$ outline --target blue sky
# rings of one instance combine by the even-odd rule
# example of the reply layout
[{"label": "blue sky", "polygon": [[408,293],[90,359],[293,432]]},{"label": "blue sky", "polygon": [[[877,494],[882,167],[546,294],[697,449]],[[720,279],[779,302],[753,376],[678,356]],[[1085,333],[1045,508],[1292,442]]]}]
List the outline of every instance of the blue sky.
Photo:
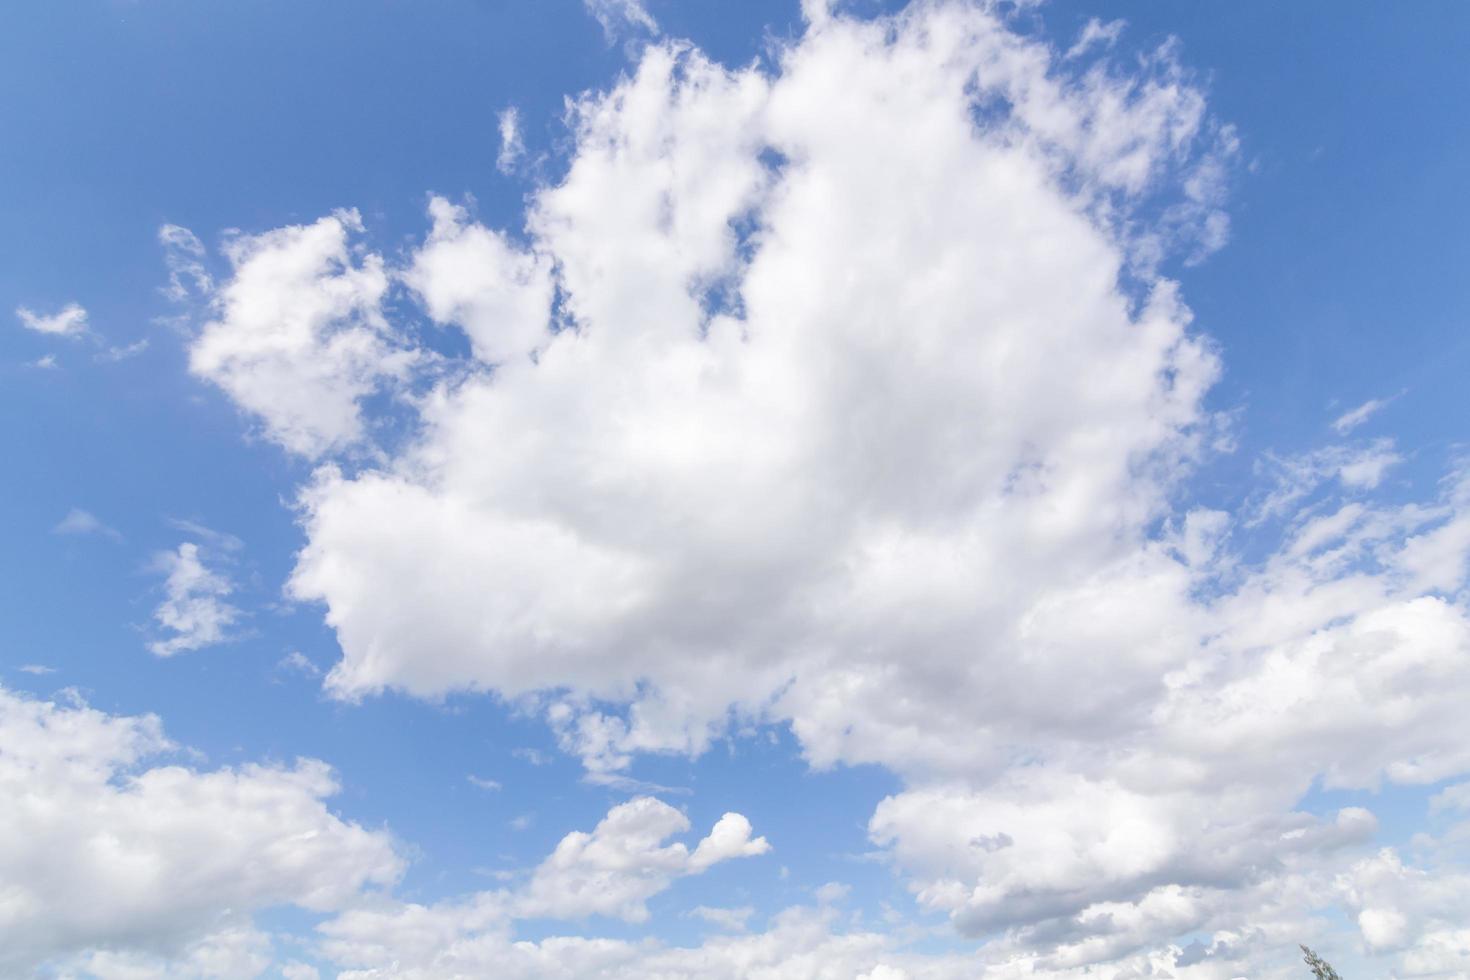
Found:
[{"label": "blue sky", "polygon": [[[0,275],[4,562],[0,791],[41,807],[0,825],[0,890],[14,888],[11,972],[44,976],[686,976],[806,976],[802,955],[869,979],[1011,975],[1293,976],[1293,944],[1310,941],[1362,975],[1463,975],[1470,970],[1464,732],[1453,703],[1470,689],[1464,436],[1470,140],[1454,114],[1470,84],[1470,11],[1461,5],[1036,5],[748,2],[326,3],[81,0],[11,5],[0,29]],[[331,766],[336,792],[292,784],[264,824],[248,811],[301,758]],[[749,821],[742,844],[707,865],[656,847],[696,844],[729,812]],[[185,774],[177,827],[122,816],[171,771]],[[508,953],[504,937],[622,942],[551,964]],[[46,845],[60,857],[39,870],[21,858],[49,806],[82,814]],[[120,867],[87,864],[102,837],[153,873],[130,901]],[[401,940],[416,904],[467,949]],[[170,905],[170,873],[198,861],[193,841],[218,870]],[[61,755],[103,779],[76,776],[47,746],[90,724],[100,734]],[[129,750],[145,715],[158,715],[172,746]],[[79,915],[73,877],[117,896]],[[268,858],[309,830],[319,842],[276,868]],[[610,852],[571,853],[605,817]],[[618,812],[661,829],[614,840]]]}]

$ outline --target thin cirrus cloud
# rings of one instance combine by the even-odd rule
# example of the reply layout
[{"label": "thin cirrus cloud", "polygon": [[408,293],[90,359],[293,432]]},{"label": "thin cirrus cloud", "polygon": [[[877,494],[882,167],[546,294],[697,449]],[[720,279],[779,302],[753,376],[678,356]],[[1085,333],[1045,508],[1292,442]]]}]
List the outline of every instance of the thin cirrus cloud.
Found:
[{"label": "thin cirrus cloud", "polygon": [[516,166],[525,153],[525,147],[520,128],[520,117],[516,107],[510,106],[500,112],[497,118],[500,146],[496,160],[497,170],[506,175],[514,173]]},{"label": "thin cirrus cloud", "polygon": [[120,532],[105,523],[89,511],[79,508],[72,508],[52,529],[52,533],[60,535],[77,536],[97,535],[119,542],[124,538]]},{"label": "thin cirrus cloud", "polygon": [[583,0],[584,7],[598,23],[609,43],[629,35],[647,34],[656,35],[659,31],[658,24],[647,10],[642,0]]},{"label": "thin cirrus cloud", "polygon": [[1400,393],[1391,397],[1371,399],[1344,413],[1334,420],[1331,425],[1332,429],[1340,436],[1346,435],[1363,424],[1404,393]]},{"label": "thin cirrus cloud", "polygon": [[[470,690],[532,704],[596,783],[615,785],[642,754],[700,754],[736,729],[788,725],[810,766],[878,764],[898,787],[860,820],[919,908],[981,942],[967,955],[905,951],[892,934],[841,923],[831,901],[784,910],[757,929],[687,948],[568,935],[521,942],[515,924],[526,917],[647,919],[652,898],[718,862],[767,850],[746,819],[732,812],[690,848],[687,816],[649,795],[614,808],[592,832],[569,834],[521,886],[424,904],[376,893],[320,924],[321,951],[348,976],[778,976],[815,961],[851,977],[1081,976],[1097,969],[1205,978],[1269,972],[1330,904],[1360,942],[1410,972],[1453,970],[1468,942],[1453,915],[1467,892],[1452,863],[1464,822],[1453,793],[1438,807],[1457,823],[1414,850],[1371,849],[1379,819],[1364,806],[1305,813],[1308,791],[1452,783],[1470,772],[1470,613],[1463,598],[1470,541],[1470,473],[1451,471],[1432,499],[1388,504],[1374,495],[1399,457],[1392,441],[1351,439],[1360,418],[1338,419],[1339,443],[1263,465],[1261,491],[1231,512],[1198,505],[1185,488],[1231,425],[1206,405],[1223,358],[1160,268],[1165,255],[1196,261],[1229,238],[1222,196],[1239,143],[1168,44],[1125,66],[1108,58],[1118,28],[1093,21],[1067,49],[1021,34],[983,6],[949,0],[868,21],[807,3],[808,26],[764,67],[725,68],[685,44],[649,44],[625,79],[572,101],[566,173],[529,194],[523,234],[484,226],[467,207],[433,197],[424,240],[401,260],[382,255],[355,210],[228,240],[228,276],[211,278],[198,237],[165,227],[171,295],[206,297],[208,313],[189,341],[189,371],[226,393],[262,436],[314,467],[294,502],[305,537],[287,591],[322,607],[342,650],[324,689],[344,701],[392,691],[432,700]],[[189,542],[168,554],[161,654],[217,643],[235,622],[229,581]],[[422,349],[387,299],[393,290],[469,340],[471,354],[452,365]],[[243,919],[173,931],[175,957],[212,942],[253,963],[270,944]],[[404,444],[375,443],[377,411],[413,416]],[[301,776],[292,797],[314,816],[328,784]],[[395,865],[340,876],[357,896]],[[628,22],[656,29],[640,4],[602,4]],[[1246,555],[1236,530],[1275,538]]]},{"label": "thin cirrus cloud", "polygon": [[21,325],[26,329],[39,333],[57,336],[75,337],[85,335],[88,329],[88,315],[86,309],[76,302],[69,303],[52,313],[41,313],[25,306],[17,307],[15,313]]}]

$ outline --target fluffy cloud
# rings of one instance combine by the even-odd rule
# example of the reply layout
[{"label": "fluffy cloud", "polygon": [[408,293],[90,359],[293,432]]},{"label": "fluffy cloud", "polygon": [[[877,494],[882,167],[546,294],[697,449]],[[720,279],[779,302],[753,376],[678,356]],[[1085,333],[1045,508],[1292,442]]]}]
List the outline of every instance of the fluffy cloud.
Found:
[{"label": "fluffy cloud", "polygon": [[86,333],[88,325],[88,313],[82,306],[76,303],[69,303],[54,314],[41,314],[23,306],[17,308],[15,312],[23,327],[36,332],[58,336],[78,336]]},{"label": "fluffy cloud", "polygon": [[172,750],[155,716],[110,716],[78,702],[45,702],[0,689],[0,818],[0,973],[26,975],[46,962],[65,963],[94,976],[250,976],[268,962],[262,938],[249,924],[252,911],[288,903],[319,911],[339,908],[367,887],[392,883],[401,867],[388,837],[336,818],[323,802],[338,789],[327,766],[307,759],[288,767],[253,765],[208,771],[148,761]]},{"label": "fluffy cloud", "polygon": [[470,339],[475,357],[489,364],[509,362],[529,355],[547,342],[553,287],[549,259],[520,252],[501,235],[468,221],[464,210],[437,196],[429,205],[434,227],[404,278],[436,323],[458,325]]},{"label": "fluffy cloud", "polygon": [[[356,211],[342,211],[309,225],[283,228],[255,236],[240,236],[227,243],[225,253],[233,267],[233,277],[212,297],[218,316],[205,325],[190,347],[190,371],[224,389],[236,403],[262,420],[267,435],[291,451],[309,456],[351,446],[363,435],[358,403],[386,383],[405,376],[417,356],[390,344],[380,307],[389,282],[381,259],[373,254],[358,259],[348,238],[363,227]],[[165,242],[180,239],[188,256],[197,241],[164,228]],[[186,267],[173,269],[172,289],[186,273],[203,282]]]},{"label": "fluffy cloud", "polygon": [[1429,866],[1406,864],[1396,850],[1389,848],[1352,866],[1337,879],[1348,908],[1353,911],[1363,941],[1372,952],[1399,954],[1399,976],[1461,976],[1470,970],[1470,931],[1465,930],[1463,909],[1470,900],[1470,876],[1464,872],[1463,848],[1449,860]]},{"label": "fluffy cloud", "polygon": [[270,937],[265,933],[246,925],[226,928],[189,943],[172,955],[132,950],[94,950],[71,958],[60,965],[57,971],[64,977],[80,976],[93,980],[253,980],[270,967],[274,958]]},{"label": "fluffy cloud", "polygon": [[740,814],[727,812],[692,852],[682,843],[663,844],[667,838],[690,829],[688,820],[680,811],[652,797],[642,797],[613,808],[591,834],[576,832],[568,835],[536,870],[517,905],[521,915],[578,918],[596,914],[638,922],[647,920],[646,899],[666,889],[674,878],[703,872],[720,861],[765,853],[770,847],[764,838],[752,838],[750,822]]},{"label": "fluffy cloud", "polygon": [[[1359,807],[1317,816],[1299,806],[1309,788],[1431,783],[1467,772],[1469,481],[1455,474],[1435,501],[1384,507],[1369,497],[1398,457],[1391,442],[1346,443],[1270,462],[1269,485],[1236,515],[1189,507],[1180,487],[1222,428],[1202,404],[1220,365],[1161,266],[1170,255],[1192,260],[1223,243],[1228,227],[1218,206],[1235,146],[1167,44],[1124,69],[1085,57],[1117,32],[1094,24],[1067,56],[958,0],[866,22],[808,3],[809,29],[769,68],[724,69],[683,44],[652,45],[626,80],[575,102],[566,175],[532,194],[523,235],[487,228],[442,198],[431,202],[432,231],[398,274],[435,321],[463,329],[474,352],[418,400],[415,438],[361,466],[321,465],[297,502],[306,540],[288,589],[322,605],[343,651],[325,684],[343,699],[394,689],[429,698],[468,689],[529,698],[599,778],[612,778],[640,751],[700,752],[738,718],[790,724],[813,765],[881,763],[905,782],[874,814],[869,829],[924,904],[989,943],[991,969],[1034,976],[1112,961],[1135,973],[1230,977],[1306,934],[1313,897],[1362,856],[1376,819]],[[366,976],[507,975],[798,975],[834,934],[762,959],[770,932],[655,953],[601,940],[509,941],[507,902],[553,902],[545,891],[401,911],[429,954],[343,953]],[[363,395],[404,372],[415,354],[376,317],[387,264],[366,252],[349,261],[342,216],[250,240],[291,244],[311,232],[333,258],[303,263],[307,295],[345,290],[349,312],[309,317],[309,337],[346,317],[371,341],[350,382],[300,385],[294,355],[250,360],[250,373],[301,389],[300,418],[334,405],[346,422],[294,449],[318,454],[359,440]],[[657,882],[695,868],[701,851],[661,843],[684,828],[677,813],[649,802],[567,842],[530,883],[560,881],[561,911],[639,917],[644,893],[599,883],[608,869],[642,868]],[[942,976],[934,962],[881,960],[867,938],[846,976]],[[258,308],[283,315],[264,293],[296,294],[242,260],[221,296],[258,282]],[[272,319],[225,316],[211,328],[237,338],[272,335]],[[742,823],[712,833],[709,855],[756,846]],[[1398,936],[1398,912],[1369,903],[1368,930]],[[285,444],[292,428],[221,380]],[[1240,526],[1281,540],[1245,555],[1230,536]],[[1436,926],[1423,955],[1446,962],[1457,936]]]},{"label": "fluffy cloud", "polygon": [[471,975],[592,975],[603,966],[619,965],[638,955],[637,948],[621,942],[576,938],[551,940],[540,945],[512,941],[514,921],[527,918],[578,919],[601,915],[638,923],[647,920],[646,900],[667,889],[679,877],[698,874],[723,861],[765,853],[770,848],[764,838],[752,837],[750,823],[740,814],[726,813],[692,851],[682,842],[664,843],[672,836],[689,831],[689,821],[681,812],[655,798],[641,797],[613,807],[592,832],[570,832],[518,889],[484,892],[431,906],[386,902],[379,907],[347,911],[321,925],[322,949],[337,963],[362,969],[343,976],[432,977]]},{"label": "fluffy cloud", "polygon": [[231,628],[240,617],[240,611],[226,600],[235,589],[227,576],[206,566],[199,544],[185,541],[174,552],[164,552],[154,557],[154,568],[167,576],[163,586],[165,598],[154,611],[154,621],[170,635],[149,644],[149,649],[158,656],[166,657],[225,642]]},{"label": "fluffy cloud", "polygon": [[[1077,94],[1048,79],[1046,52],[1020,42],[984,13],[948,4],[911,13],[893,41],[882,26],[835,20],[786,53],[780,75],[726,71],[680,48],[653,48],[627,84],[577,107],[578,146],[565,181],[538,194],[531,212],[532,254],[552,257],[566,299],[532,360],[509,360],[439,390],[423,407],[424,439],[388,466],[348,477],[325,469],[301,499],[309,540],[291,585],[297,597],[325,602],[346,654],[328,682],[344,696],[397,687],[428,696],[464,686],[513,694],[570,684],[587,695],[618,700],[652,680],[619,741],[632,748],[699,748],[732,701],[760,705],[796,675],[802,700],[821,702],[840,671],[873,684],[915,645],[932,649],[912,678],[925,686],[968,692],[974,642],[1038,597],[1131,558],[1127,538],[1157,513],[1174,461],[1191,450],[1198,400],[1217,369],[1167,282],[1131,300],[1118,285],[1125,258],[1086,213],[1106,193],[1130,193],[1199,113],[1193,100],[1156,84],[1147,98],[1106,89],[1099,75]],[[1030,134],[1017,117],[1012,140],[975,128],[976,101],[1023,92],[1048,131]],[[1122,126],[1138,115],[1125,167],[1094,144],[1083,103],[1106,90]],[[422,258],[468,231],[442,207]],[[1062,171],[1095,174],[1085,202],[1055,185]],[[497,247],[478,275],[506,268],[504,241],[482,228],[475,239]],[[499,324],[504,343],[520,333],[519,308]],[[893,193],[892,173],[912,174],[903,194]]]}]

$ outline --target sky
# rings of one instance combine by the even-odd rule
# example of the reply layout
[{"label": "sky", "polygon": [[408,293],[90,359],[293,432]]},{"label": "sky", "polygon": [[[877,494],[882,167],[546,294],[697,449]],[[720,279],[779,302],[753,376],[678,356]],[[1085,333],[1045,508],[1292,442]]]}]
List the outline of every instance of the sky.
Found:
[{"label": "sky", "polygon": [[584,0],[391,1],[23,0],[0,11],[0,541],[0,976],[61,978],[739,978],[829,980],[1303,977],[1303,942],[1354,977],[1470,977],[1470,460],[1466,449],[1470,137],[1456,119],[1470,86],[1470,7],[1441,0],[1413,5]]}]

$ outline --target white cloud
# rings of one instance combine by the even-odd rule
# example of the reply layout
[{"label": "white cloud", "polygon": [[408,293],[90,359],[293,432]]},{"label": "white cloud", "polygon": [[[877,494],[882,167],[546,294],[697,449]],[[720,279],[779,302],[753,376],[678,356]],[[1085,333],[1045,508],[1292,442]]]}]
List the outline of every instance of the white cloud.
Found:
[{"label": "white cloud", "polygon": [[205,566],[199,544],[185,541],[173,552],[162,552],[155,556],[153,568],[165,574],[164,601],[154,610],[154,621],[170,635],[149,644],[149,649],[158,656],[166,657],[226,642],[231,628],[239,619],[241,611],[226,600],[235,589],[226,575]]},{"label": "white cloud", "polygon": [[251,765],[207,771],[152,760],[171,750],[156,716],[111,716],[81,704],[35,700],[0,688],[0,798],[0,897],[0,974],[31,975],[47,961],[106,976],[249,976],[250,970],[209,963],[259,964],[264,953],[249,918],[253,911],[287,903],[322,912],[340,908],[368,886],[390,884],[401,868],[388,837],[336,818],[323,802],[338,789],[328,766],[313,760],[298,760],[292,767]]},{"label": "white cloud", "polygon": [[553,289],[549,259],[520,251],[499,234],[467,221],[466,211],[437,196],[428,205],[434,226],[425,245],[418,251],[404,277],[437,323],[458,325],[471,340],[476,358],[494,364],[522,359],[545,344],[550,337],[549,318]]},{"label": "white cloud", "polygon": [[466,777],[468,782],[472,785],[487,791],[498,791],[503,788],[501,783],[497,780],[485,778],[471,774]]},{"label": "white cloud", "polygon": [[542,976],[594,976],[599,966],[620,966],[647,953],[650,947],[596,939],[569,938],[548,940],[544,945],[512,941],[515,921],[527,918],[579,919],[598,914],[640,923],[648,917],[645,901],[670,887],[677,878],[702,873],[721,861],[767,852],[765,838],[751,838],[749,822],[740,814],[725,814],[692,851],[682,843],[665,841],[690,829],[684,814],[654,798],[642,797],[614,807],[591,832],[569,832],[521,888],[488,891],[430,905],[383,901],[374,906],[346,911],[320,925],[323,949],[337,964],[365,971],[342,973],[341,977]]},{"label": "white cloud", "polygon": [[[484,976],[520,980],[552,976],[606,980],[749,980],[753,978],[856,978],[860,980],[970,980],[979,975],[1007,980],[1079,980],[1098,975],[1095,970],[1050,966],[1033,959],[958,952],[921,953],[907,950],[888,933],[840,927],[834,909],[789,908],[773,916],[765,931],[711,937],[699,946],[677,947],[658,942],[552,935],[535,941],[515,939],[498,905],[483,895],[461,902],[430,906],[406,906],[373,915],[350,913],[323,925],[325,950],[343,969],[338,980],[436,980],[443,977]],[[1290,976],[1299,964],[1299,954],[1264,959],[1241,956],[1242,937],[1223,934],[1212,938],[1204,960],[1180,965],[1180,947],[1119,960],[1117,977],[1170,976],[1183,980],[1225,980],[1263,964],[1270,969],[1249,975]]]},{"label": "white cloud", "polygon": [[390,344],[380,307],[389,282],[379,255],[356,255],[349,238],[363,227],[356,211],[341,211],[307,226],[295,226],[231,240],[224,248],[234,274],[213,296],[217,317],[205,324],[189,348],[191,372],[222,387],[241,407],[262,420],[267,436],[293,452],[310,457],[352,446],[363,436],[359,403],[385,384],[405,379],[418,355]]},{"label": "white cloud", "polygon": [[71,977],[74,970],[90,980],[255,980],[271,965],[273,954],[270,938],[266,933],[247,926],[226,928],[189,944],[173,955],[164,955],[136,950],[95,950],[64,961],[60,967],[61,975]]},{"label": "white cloud", "polygon": [[88,313],[82,306],[76,303],[70,303],[53,314],[40,314],[24,306],[18,307],[15,312],[23,327],[36,332],[58,336],[80,336],[86,333],[88,328]]},{"label": "white cloud", "polygon": [[[464,686],[518,693],[571,682],[594,695],[620,698],[644,677],[655,682],[618,740],[631,749],[701,747],[731,701],[761,704],[794,673],[813,679],[859,635],[873,670],[934,631],[934,662],[963,663],[969,632],[1020,607],[1059,576],[1083,576],[1111,559],[1120,527],[1139,527],[1158,507],[1173,458],[1189,450],[1198,397],[1216,370],[1211,355],[1184,331],[1188,315],[1164,282],[1137,311],[1116,287],[1122,257],[1050,177],[1056,139],[1044,147],[979,139],[968,119],[973,68],[1006,57],[991,81],[996,89],[1047,87],[1044,54],[1024,47],[985,15],[947,5],[914,15],[890,45],[882,28],[837,21],[787,54],[781,76],[726,72],[694,56],[654,48],[626,86],[577,108],[579,147],[565,182],[539,195],[531,219],[536,251],[555,257],[573,328],[553,333],[536,356],[445,388],[424,405],[425,441],[393,467],[348,479],[326,470],[302,498],[309,542],[291,584],[296,597],[326,601],[345,652],[328,685],[349,697],[391,686],[429,695]],[[742,246],[730,223],[755,211],[763,230]],[[1147,146],[1167,110],[1150,102],[1140,123]],[[921,175],[903,198],[889,194],[892,172]],[[1042,116],[1076,98],[1052,84]],[[992,268],[981,289],[961,269]],[[1134,479],[1140,465],[1156,468],[1161,480]],[[772,170],[767,147],[792,161]],[[1048,247],[1016,250],[1034,236]]]},{"label": "white cloud", "polygon": [[1407,864],[1395,848],[1385,848],[1372,857],[1363,859],[1338,876],[1337,884],[1369,951],[1396,956],[1399,966],[1397,976],[1460,976],[1470,967],[1470,934],[1465,930],[1463,910],[1470,901],[1470,875],[1465,872],[1463,849],[1425,865]]},{"label": "white cloud", "polygon": [[90,512],[83,509],[73,507],[52,529],[53,533],[61,535],[100,535],[116,541],[122,541],[121,533],[107,525]]},{"label": "white cloud", "polygon": [[34,664],[26,664],[16,668],[21,672],[36,676],[42,676],[57,672],[54,668],[49,666]]},{"label": "white cloud", "polygon": [[770,848],[764,838],[752,838],[750,822],[740,814],[726,813],[692,852],[683,843],[664,844],[669,837],[689,830],[689,821],[680,811],[654,798],[641,797],[613,808],[591,833],[569,833],[537,869],[515,904],[518,915],[567,919],[599,915],[639,922],[647,920],[646,900],[667,888],[677,877],[701,873],[722,860],[764,854]]}]

